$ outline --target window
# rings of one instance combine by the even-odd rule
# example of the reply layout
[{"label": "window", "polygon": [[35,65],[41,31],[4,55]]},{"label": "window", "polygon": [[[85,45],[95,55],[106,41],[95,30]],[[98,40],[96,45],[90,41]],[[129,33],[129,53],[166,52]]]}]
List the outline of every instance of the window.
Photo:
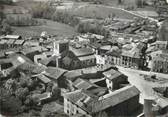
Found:
[{"label": "window", "polygon": [[38,62],[42,59],[40,58],[38,58],[37,61]]},{"label": "window", "polygon": [[47,55],[47,58],[51,57],[51,55]]}]

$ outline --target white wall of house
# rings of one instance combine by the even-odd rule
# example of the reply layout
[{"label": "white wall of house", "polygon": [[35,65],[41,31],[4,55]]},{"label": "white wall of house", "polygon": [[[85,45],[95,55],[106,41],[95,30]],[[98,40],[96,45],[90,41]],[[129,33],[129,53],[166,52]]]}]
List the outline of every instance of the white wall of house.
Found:
[{"label": "white wall of house", "polygon": [[87,112],[86,112],[80,108],[78,107],[74,104],[69,101],[65,98],[64,99],[64,113],[67,113],[65,114],[72,116],[70,115],[75,115],[79,113],[81,114],[85,114],[86,116]]},{"label": "white wall of house", "polygon": [[106,83],[107,87],[109,90],[109,92],[111,92],[113,88],[113,82],[110,80],[106,78]]},{"label": "white wall of house", "polygon": [[105,57],[100,56],[102,55],[96,55],[96,63],[99,64],[104,65],[105,63],[105,59],[106,61]]},{"label": "white wall of house", "polygon": [[40,63],[37,61],[44,59],[48,58],[47,57],[45,54],[41,54],[39,55],[35,55],[34,57],[34,61],[37,65],[38,64]]}]

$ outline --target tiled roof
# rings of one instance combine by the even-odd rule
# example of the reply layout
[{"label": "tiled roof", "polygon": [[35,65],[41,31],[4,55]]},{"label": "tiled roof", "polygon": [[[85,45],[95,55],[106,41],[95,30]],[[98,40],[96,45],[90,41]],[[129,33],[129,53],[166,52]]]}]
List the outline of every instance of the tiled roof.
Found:
[{"label": "tiled roof", "polygon": [[168,41],[156,41],[155,44],[168,44]]},{"label": "tiled roof", "polygon": [[12,44],[16,41],[14,39],[10,39],[5,43],[10,44]]},{"label": "tiled roof", "polygon": [[168,61],[168,52],[167,51],[160,50],[156,51],[155,51],[149,54],[152,56],[152,60],[156,60],[159,61],[157,60],[162,61]]},{"label": "tiled roof", "polygon": [[24,46],[39,46],[39,42],[33,41],[26,41],[24,44]]},{"label": "tiled roof", "polygon": [[22,45],[23,44],[25,40],[16,40],[14,44]]},{"label": "tiled roof", "polygon": [[42,111],[50,112],[54,112],[52,113],[57,112],[61,112],[59,111],[63,110],[63,106],[55,102],[51,102],[46,104],[45,104],[42,109],[41,111],[44,112]]},{"label": "tiled roof", "polygon": [[76,79],[76,78],[81,76],[82,75],[81,71],[69,71],[65,73],[64,76],[68,79],[72,80]]},{"label": "tiled roof", "polygon": [[43,59],[39,61],[40,63],[47,66],[51,61],[56,61],[57,57],[58,56],[51,56],[51,57]]},{"label": "tiled roof", "polygon": [[91,59],[96,59],[95,55],[88,55],[90,56],[85,56],[79,57],[77,58],[81,61],[83,61]]},{"label": "tiled roof", "polygon": [[127,86],[123,88],[122,88],[111,93],[107,94],[102,97],[98,98],[97,96],[93,95],[86,91],[82,90],[78,90],[64,94],[64,98],[65,98],[74,103],[84,110],[90,113],[94,113],[99,112],[106,109],[110,107],[113,107],[131,98],[140,94],[139,90],[134,86]]},{"label": "tiled roof", "polygon": [[4,63],[11,63],[11,61],[8,57],[8,59],[4,58],[6,59],[0,59],[0,65]]},{"label": "tiled roof", "polygon": [[51,80],[44,75],[41,74],[36,77],[42,81],[42,82],[47,83],[51,82]]},{"label": "tiled roof", "polygon": [[159,98],[161,99],[157,100],[157,104],[162,108],[168,107],[168,99],[164,98]]},{"label": "tiled roof", "polygon": [[100,87],[96,85],[91,83],[90,82],[80,78],[79,78],[73,82],[73,84],[76,88],[81,89],[85,89],[86,90],[92,87],[96,88]]},{"label": "tiled roof", "polygon": [[61,76],[66,72],[66,70],[56,67],[49,67],[45,70],[44,75],[45,75],[54,79],[57,79]]},{"label": "tiled roof", "polygon": [[84,110],[88,112],[91,112],[91,106],[87,106],[90,104],[95,100],[99,100],[97,99],[99,98],[93,95],[83,91],[84,90],[79,89],[81,90],[78,90],[64,94],[64,97],[72,102],[77,105]]},{"label": "tiled roof", "polygon": [[72,48],[69,49],[78,57],[80,56],[84,56],[94,54],[93,50],[90,48],[80,48],[78,49]]},{"label": "tiled roof", "polygon": [[106,78],[110,79],[111,80],[117,78],[122,75],[123,75],[121,72],[111,69],[109,71],[103,72],[103,75],[107,77]]},{"label": "tiled roof", "polygon": [[32,47],[23,49],[21,52],[24,54],[28,54],[33,52],[40,51],[38,52],[42,51],[42,48],[39,46],[35,46],[37,47]]},{"label": "tiled roof", "polygon": [[105,97],[101,99],[103,100],[96,101],[92,107],[92,111],[93,113],[101,111],[107,108],[115,106],[131,98],[140,94],[139,90],[134,86],[127,86],[123,88],[122,88],[111,93],[104,96]]}]

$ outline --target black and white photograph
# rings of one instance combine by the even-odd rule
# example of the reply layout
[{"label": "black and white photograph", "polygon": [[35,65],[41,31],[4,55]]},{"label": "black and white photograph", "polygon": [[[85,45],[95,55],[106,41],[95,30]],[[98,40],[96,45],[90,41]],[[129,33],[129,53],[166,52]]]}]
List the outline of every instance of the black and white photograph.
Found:
[{"label": "black and white photograph", "polygon": [[0,0],[0,117],[168,117],[168,0]]}]

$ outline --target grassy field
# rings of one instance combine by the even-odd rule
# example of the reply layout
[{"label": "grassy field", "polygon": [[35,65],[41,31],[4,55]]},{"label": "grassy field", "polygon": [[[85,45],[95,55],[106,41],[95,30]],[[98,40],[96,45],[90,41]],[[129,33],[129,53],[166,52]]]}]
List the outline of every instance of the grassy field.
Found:
[{"label": "grassy field", "polygon": [[129,13],[121,10],[120,9],[112,8],[107,6],[95,5],[90,4],[86,5],[80,6],[71,10],[72,13],[78,16],[82,17],[95,18],[95,17],[100,18],[107,18],[109,15],[114,14],[116,15],[116,17],[124,19],[133,19],[135,16],[136,18],[136,16]]},{"label": "grassy field", "polygon": [[25,37],[34,36],[38,36],[40,35],[42,31],[47,31],[48,34],[57,35],[59,35],[65,37],[70,37],[75,34],[76,34],[75,30],[74,28],[64,24],[56,22],[46,20],[46,24],[41,26],[36,26],[20,27],[13,27],[14,32],[13,33],[13,34],[17,34],[23,36],[23,37],[27,36]]}]

